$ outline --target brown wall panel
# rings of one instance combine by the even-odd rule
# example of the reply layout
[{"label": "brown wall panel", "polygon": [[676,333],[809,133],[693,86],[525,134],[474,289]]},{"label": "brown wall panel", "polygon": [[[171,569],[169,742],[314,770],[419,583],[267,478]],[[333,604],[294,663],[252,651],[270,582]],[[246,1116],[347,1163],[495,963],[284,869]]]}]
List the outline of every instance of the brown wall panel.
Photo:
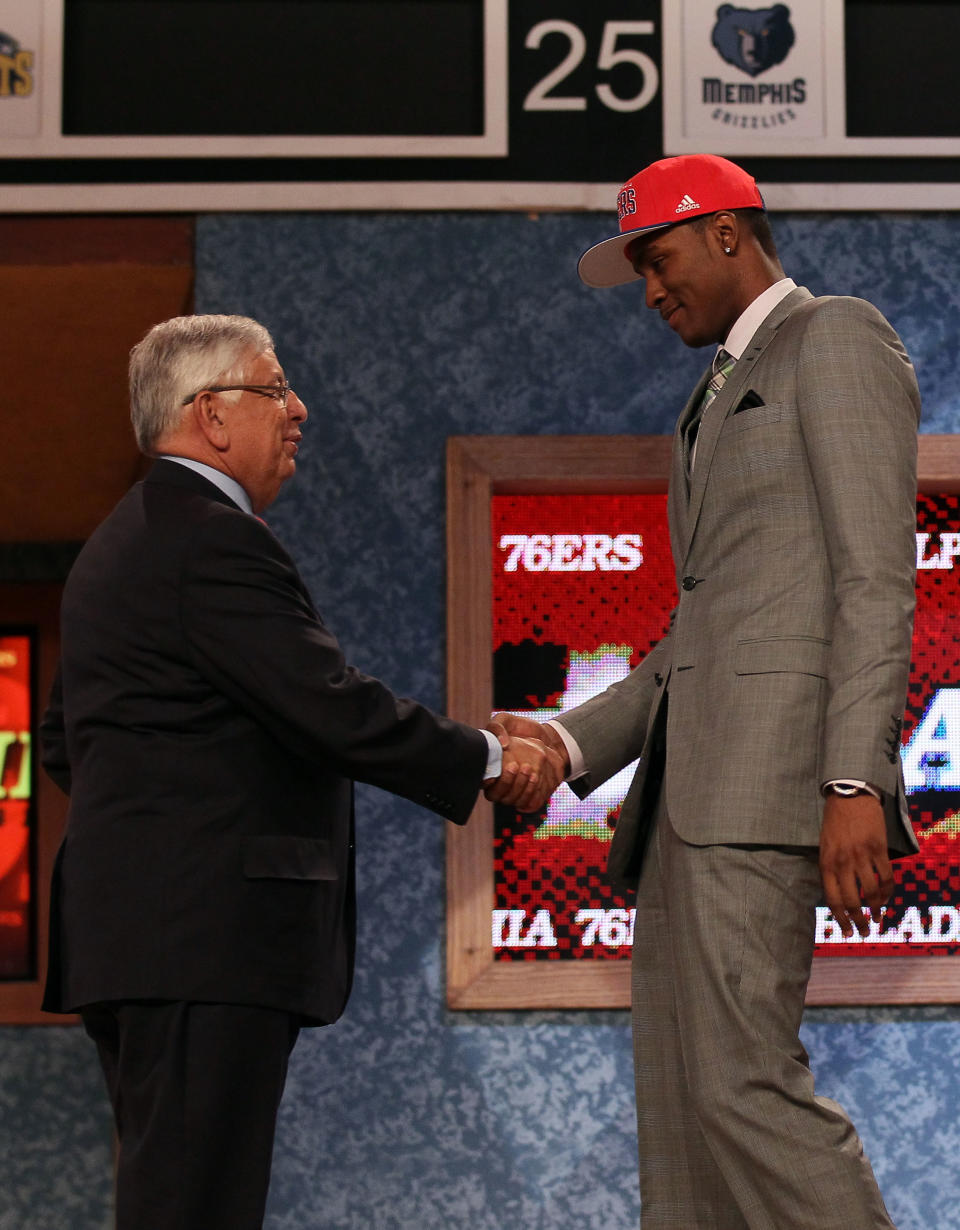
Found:
[{"label": "brown wall panel", "polygon": [[[193,264],[114,263],[0,264],[0,299],[7,307],[0,335],[0,422],[3,444],[0,472],[0,542],[38,542],[84,539],[143,469],[129,424],[126,373],[128,351],[152,324],[191,309]],[[101,260],[106,239],[101,228],[86,229],[96,237]],[[5,228],[0,226],[0,238],[10,238]]]},{"label": "brown wall panel", "polygon": [[0,215],[0,264],[51,265],[120,263],[141,265],[162,264],[193,267],[194,219],[192,215],[112,215]]}]

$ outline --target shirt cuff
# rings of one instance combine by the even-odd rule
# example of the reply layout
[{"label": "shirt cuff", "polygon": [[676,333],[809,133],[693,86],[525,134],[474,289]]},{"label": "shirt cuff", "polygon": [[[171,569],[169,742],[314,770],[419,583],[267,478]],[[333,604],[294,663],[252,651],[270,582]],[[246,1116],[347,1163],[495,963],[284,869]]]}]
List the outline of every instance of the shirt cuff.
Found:
[{"label": "shirt cuff", "polygon": [[824,783],[820,791],[825,794],[833,785],[852,787],[864,790],[877,799],[882,801],[882,794],[878,789],[865,781],[856,779],[833,779]]},{"label": "shirt cuff", "polygon": [[570,771],[564,780],[568,782],[585,776],[588,771],[580,748],[573,736],[558,722],[551,720],[544,724],[556,731],[566,750],[570,766]]},{"label": "shirt cuff", "polygon": [[500,777],[502,770],[502,747],[496,735],[485,729],[481,729],[481,733],[486,737],[488,744],[488,757],[483,780]]}]

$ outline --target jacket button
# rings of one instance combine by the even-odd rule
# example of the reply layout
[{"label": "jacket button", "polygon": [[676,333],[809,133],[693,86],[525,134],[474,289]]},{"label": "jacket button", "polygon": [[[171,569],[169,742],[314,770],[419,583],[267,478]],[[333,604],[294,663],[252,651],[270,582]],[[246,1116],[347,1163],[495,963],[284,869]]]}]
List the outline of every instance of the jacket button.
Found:
[{"label": "jacket button", "polygon": [[662,686],[663,682],[663,675],[657,671],[654,676],[656,686]]},{"label": "jacket button", "polygon": [[697,579],[691,576],[685,576],[682,580],[682,588],[687,591],[693,590],[697,583]]}]

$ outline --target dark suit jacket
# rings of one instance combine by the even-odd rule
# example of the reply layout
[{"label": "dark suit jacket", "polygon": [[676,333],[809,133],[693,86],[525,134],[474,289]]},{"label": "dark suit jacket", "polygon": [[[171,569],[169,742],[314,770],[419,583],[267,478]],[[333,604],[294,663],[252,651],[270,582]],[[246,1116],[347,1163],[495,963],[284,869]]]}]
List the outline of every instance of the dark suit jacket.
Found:
[{"label": "dark suit jacket", "polygon": [[344,1008],[351,984],[354,941],[352,781],[361,780],[402,795],[458,823],[466,822],[483,776],[488,745],[480,732],[441,717],[348,666],[334,637],[322,623],[290,558],[264,524],[242,512],[208,481],[182,465],[161,460],[126,496],[85,545],[67,581],[63,600],[61,677],[42,725],[43,765],[72,800],[54,875],[50,970],[43,1007],[62,1012],[96,1001],[141,998],[250,1003],[296,1012],[314,1024],[333,1021]]}]

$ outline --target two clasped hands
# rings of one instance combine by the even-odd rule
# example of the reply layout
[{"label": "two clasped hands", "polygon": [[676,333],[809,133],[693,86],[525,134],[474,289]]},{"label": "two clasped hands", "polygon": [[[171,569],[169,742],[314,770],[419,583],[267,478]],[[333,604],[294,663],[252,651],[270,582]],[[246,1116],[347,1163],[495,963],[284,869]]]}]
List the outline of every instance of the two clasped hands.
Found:
[{"label": "two clasped hands", "polygon": [[484,796],[492,802],[504,804],[524,813],[539,811],[570,771],[568,754],[561,738],[553,727],[503,712],[495,714],[486,727],[498,738],[504,752],[500,777],[488,779],[484,784]]}]

